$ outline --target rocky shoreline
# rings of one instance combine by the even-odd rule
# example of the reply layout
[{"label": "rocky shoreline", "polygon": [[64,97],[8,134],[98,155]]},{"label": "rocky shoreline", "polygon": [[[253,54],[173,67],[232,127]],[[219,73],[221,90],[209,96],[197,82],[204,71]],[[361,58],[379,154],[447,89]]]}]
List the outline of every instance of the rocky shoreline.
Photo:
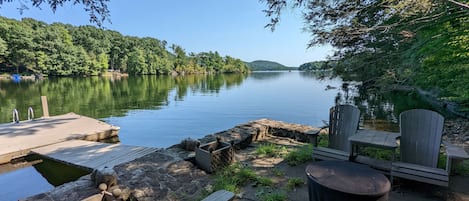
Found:
[{"label": "rocky shoreline", "polygon": [[[200,200],[211,190],[213,183],[210,178],[210,175],[196,167],[192,162],[194,157],[194,152],[187,148],[187,143],[181,143],[166,149],[163,149],[130,162],[116,166],[114,169],[117,174],[118,188],[121,189],[121,200],[127,200],[150,201],[157,200]],[[308,126],[263,119],[236,126],[228,130],[206,136],[198,141],[205,143],[215,141],[217,137],[226,142],[233,142],[235,149],[243,149],[249,146],[252,142],[264,139],[269,135],[273,135],[291,138],[295,140],[309,142],[310,140],[309,134],[317,133],[321,129]],[[89,174],[76,181],[64,184],[48,192],[27,198],[26,201],[39,200],[43,201],[76,200],[82,200],[100,193],[100,190],[96,187]]]},{"label": "rocky shoreline", "polygon": [[[198,145],[193,144],[194,140],[186,139],[180,144],[175,145],[166,149],[161,149],[153,153],[124,164],[119,165],[113,168],[117,174],[118,186],[113,187],[121,190],[121,200],[130,200],[147,201],[154,200],[200,200],[212,190],[214,184],[210,175],[195,166],[193,162],[195,154],[192,149]],[[265,119],[261,119],[236,126],[228,130],[206,136],[198,141],[203,144],[209,142],[215,141],[217,137],[226,142],[232,142],[237,151],[249,148],[251,144],[274,136],[287,139],[291,139],[296,142],[304,142],[308,143],[312,142],[311,134],[321,131],[320,129],[308,126]],[[81,200],[100,193],[100,190],[96,187],[89,174],[76,181],[62,185],[48,192],[44,193],[25,199],[30,200],[56,201],[63,200]],[[445,128],[444,139],[452,143],[464,147],[469,153],[469,121],[466,119],[453,119],[445,121]],[[238,161],[243,161],[244,159],[238,157]]]}]

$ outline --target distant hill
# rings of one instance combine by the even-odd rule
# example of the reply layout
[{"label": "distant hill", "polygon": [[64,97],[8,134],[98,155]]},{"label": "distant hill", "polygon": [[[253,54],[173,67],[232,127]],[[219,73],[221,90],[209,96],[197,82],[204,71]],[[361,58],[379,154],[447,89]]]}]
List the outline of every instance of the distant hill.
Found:
[{"label": "distant hill", "polygon": [[314,62],[310,62],[302,64],[298,69],[298,70],[303,71],[318,71],[331,70],[335,65],[336,67],[337,62],[333,61],[312,61]]},{"label": "distant hill", "polygon": [[299,68],[295,67],[288,67],[276,62],[261,60],[255,60],[257,61],[249,62],[245,62],[248,67],[253,71],[258,71],[277,70],[296,70]]}]

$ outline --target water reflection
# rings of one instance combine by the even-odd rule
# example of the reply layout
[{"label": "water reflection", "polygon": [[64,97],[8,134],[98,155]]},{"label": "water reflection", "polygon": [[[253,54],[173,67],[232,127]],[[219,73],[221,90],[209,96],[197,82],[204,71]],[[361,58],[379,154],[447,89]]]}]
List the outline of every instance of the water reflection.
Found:
[{"label": "water reflection", "polygon": [[275,79],[281,76],[281,75],[285,73],[286,72],[278,71],[266,71],[264,72],[260,72],[252,73],[250,76],[250,78],[257,80],[264,80]]},{"label": "water reflection", "polygon": [[333,75],[332,71],[301,71],[300,74],[302,77],[307,78],[313,78],[319,80],[330,80],[336,78]]},{"label": "water reflection", "polygon": [[51,78],[36,82],[32,81],[23,81],[19,83],[14,83],[8,80],[0,80],[0,122],[12,122],[12,109],[17,108],[20,113],[20,119],[24,121],[27,117],[27,110],[30,106],[34,108],[36,117],[42,116],[40,100],[41,95],[47,96],[49,104],[50,115],[57,115],[72,112],[96,118],[104,118],[112,116],[124,116],[129,110],[138,109],[158,109],[162,106],[168,105],[170,92],[175,90],[177,95],[175,100],[183,100],[189,91],[197,91],[203,93],[218,93],[221,87],[229,88],[235,86],[239,86],[247,75],[233,74],[225,74],[223,75],[190,75],[177,77],[165,76],[147,76],[123,78],[119,79],[94,77],[84,78]]},{"label": "water reflection", "polygon": [[68,182],[76,180],[83,176],[91,173],[90,170],[83,169],[76,167],[67,165],[42,157],[38,155],[31,155],[25,158],[28,161],[35,161],[40,160],[43,162],[38,163],[33,166],[50,184],[54,186],[58,186]]},{"label": "water reflection", "polygon": [[426,109],[435,110],[449,117],[449,114],[441,108],[435,108],[424,100],[421,96],[415,93],[406,91],[381,91],[374,89],[367,89],[360,87],[360,83],[346,82],[337,90],[337,95],[335,99],[336,104],[350,104],[355,105],[361,110],[361,122],[362,126],[373,129],[397,132],[399,131],[398,121],[400,113],[407,110],[419,108],[420,109]]}]

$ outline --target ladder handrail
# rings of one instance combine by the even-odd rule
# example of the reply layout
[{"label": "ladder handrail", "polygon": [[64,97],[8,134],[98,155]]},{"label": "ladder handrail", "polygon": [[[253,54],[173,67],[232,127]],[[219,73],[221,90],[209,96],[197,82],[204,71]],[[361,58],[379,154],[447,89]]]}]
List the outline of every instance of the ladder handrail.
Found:
[{"label": "ladder handrail", "polygon": [[13,123],[19,123],[19,116],[18,111],[15,107],[15,110],[14,108],[12,112],[13,118]]},{"label": "ladder handrail", "polygon": [[28,120],[33,120],[34,118],[34,111],[32,107],[29,107],[28,110]]}]

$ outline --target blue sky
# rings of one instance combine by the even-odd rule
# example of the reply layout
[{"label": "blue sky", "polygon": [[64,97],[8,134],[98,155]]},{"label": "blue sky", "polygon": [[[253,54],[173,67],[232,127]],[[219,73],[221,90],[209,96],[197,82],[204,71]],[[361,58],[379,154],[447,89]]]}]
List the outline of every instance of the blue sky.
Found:
[{"label": "blue sky", "polygon": [[[176,44],[181,46],[188,52],[217,51],[222,55],[227,55],[247,61],[260,60],[268,60],[275,61],[288,66],[298,66],[305,62],[323,60],[332,52],[330,47],[318,47],[307,49],[307,44],[310,38],[309,34],[302,31],[303,23],[300,11],[286,10],[274,33],[264,27],[269,21],[262,11],[266,8],[264,4],[256,0],[200,0],[196,1],[178,0],[142,0],[138,1],[122,0],[115,0],[108,3],[112,23],[104,23],[105,28],[118,31],[125,35],[142,37],[146,36],[168,41],[169,44]],[[60,8],[54,13],[44,4],[41,9],[31,8],[22,14],[17,9],[20,5],[17,0],[11,3],[4,3],[0,9],[0,15],[10,18],[20,19],[24,17],[29,17],[49,23],[58,22],[76,25],[90,25],[89,16],[81,7],[68,4]]]}]

